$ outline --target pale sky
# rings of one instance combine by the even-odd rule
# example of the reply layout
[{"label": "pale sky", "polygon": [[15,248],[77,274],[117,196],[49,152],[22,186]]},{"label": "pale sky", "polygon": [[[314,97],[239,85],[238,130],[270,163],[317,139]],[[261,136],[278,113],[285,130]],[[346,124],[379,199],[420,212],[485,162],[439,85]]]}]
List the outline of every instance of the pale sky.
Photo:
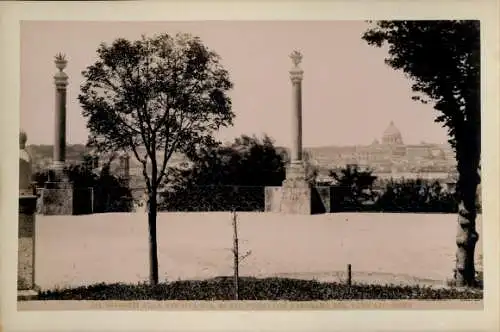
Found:
[{"label": "pale sky", "polygon": [[436,114],[431,105],[424,105],[411,100],[410,81],[383,63],[387,50],[374,48],[360,38],[368,24],[361,21],[276,21],[134,22],[88,22],[24,21],[21,25],[21,127],[28,133],[28,144],[52,144],[54,139],[54,114],[55,94],[53,76],[56,71],[53,61],[55,53],[64,52],[69,62],[65,72],[69,75],[67,110],[67,143],[85,143],[88,134],[77,98],[83,78],[80,72],[96,60],[96,50],[100,42],[110,43],[116,38],[139,39],[142,33],[150,36],[159,33],[187,32],[200,37],[205,44],[220,55],[234,85],[231,95],[236,116],[233,127],[222,130],[217,136],[224,142],[242,134],[259,135],[266,133],[274,139],[277,145],[289,146],[291,142],[292,91],[288,72],[292,65],[289,55],[295,48],[303,53],[303,146],[370,144],[375,138],[379,138],[392,119],[402,133],[405,143],[412,144],[422,142],[443,143],[447,141],[446,130],[433,121]]}]

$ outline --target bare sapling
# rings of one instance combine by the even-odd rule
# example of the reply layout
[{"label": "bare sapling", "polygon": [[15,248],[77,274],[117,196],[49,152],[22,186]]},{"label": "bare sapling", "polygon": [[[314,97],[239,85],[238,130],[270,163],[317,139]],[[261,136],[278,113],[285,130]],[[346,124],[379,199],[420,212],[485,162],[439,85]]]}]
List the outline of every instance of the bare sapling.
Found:
[{"label": "bare sapling", "polygon": [[251,254],[251,251],[247,251],[244,255],[240,257],[239,252],[238,226],[237,213],[233,210],[232,214],[233,236],[233,250],[232,248],[233,255],[233,259],[234,281],[234,300],[239,300],[239,264],[246,258]]}]

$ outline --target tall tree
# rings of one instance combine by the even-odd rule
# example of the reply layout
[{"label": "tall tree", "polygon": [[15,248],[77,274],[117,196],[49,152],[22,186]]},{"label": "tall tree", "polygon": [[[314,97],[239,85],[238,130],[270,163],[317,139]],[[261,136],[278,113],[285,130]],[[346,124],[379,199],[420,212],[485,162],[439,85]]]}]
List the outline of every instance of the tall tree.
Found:
[{"label": "tall tree", "polygon": [[474,252],[478,236],[476,229],[476,209],[477,188],[480,182],[481,128],[480,55],[480,21],[449,21],[385,21],[371,22],[371,26],[364,34],[362,38],[370,44],[379,47],[387,44],[389,55],[385,62],[394,69],[403,71],[412,81],[412,90],[417,94],[412,98],[425,103],[432,103],[440,115],[434,120],[447,128],[450,142],[455,151],[459,176],[457,187],[459,203],[458,220],[456,266],[455,277],[458,285],[471,286],[475,284]]},{"label": "tall tree", "polygon": [[163,193],[163,199],[160,203],[160,209],[187,211],[222,211],[226,210],[251,211],[257,209],[264,208],[264,186],[280,186],[285,177],[285,166],[284,155],[275,147],[271,138],[265,135],[261,138],[242,135],[229,144],[201,150],[190,161],[191,167],[184,169],[172,169],[169,174],[170,190]]},{"label": "tall tree", "polygon": [[101,152],[124,151],[131,151],[141,165],[147,189],[148,199],[148,216],[150,255],[150,284],[158,284],[158,265],[156,223],[157,211],[157,194],[159,186],[166,178],[167,163],[175,151],[192,156],[200,147],[216,145],[212,134],[222,127],[232,125],[234,114],[231,109],[231,101],[227,94],[232,87],[228,73],[220,63],[220,57],[213,51],[207,48],[198,37],[194,37],[188,34],[178,34],[174,36],[161,34],[148,38],[144,36],[140,40],[131,41],[121,38],[114,41],[111,45],[101,44],[97,50],[98,59],[82,73],[85,80],[81,87],[79,98],[90,134],[88,144]]}]

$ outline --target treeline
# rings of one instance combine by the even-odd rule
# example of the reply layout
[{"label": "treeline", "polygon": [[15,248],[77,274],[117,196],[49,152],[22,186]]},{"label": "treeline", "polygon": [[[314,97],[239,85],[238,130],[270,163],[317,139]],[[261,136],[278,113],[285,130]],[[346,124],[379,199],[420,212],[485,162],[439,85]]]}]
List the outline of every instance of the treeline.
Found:
[{"label": "treeline", "polygon": [[[262,138],[241,136],[231,144],[199,151],[190,158],[191,167],[187,169],[172,167],[168,168],[166,180],[159,195],[158,211],[265,211],[265,186],[281,186],[286,174],[287,151],[275,147],[271,139],[266,136]],[[318,182],[319,167],[310,164],[307,153],[305,159],[307,178],[311,186],[332,187],[331,210],[335,212],[359,211],[370,212],[401,212],[456,213],[458,208],[455,195],[437,181],[419,179],[385,180],[382,186],[376,185],[377,177],[369,170],[363,170],[355,165],[350,165],[342,169],[329,171],[332,182]],[[105,165],[99,173],[87,168],[83,162],[81,166],[72,166],[66,170],[77,191],[92,187],[94,194],[94,212],[130,211],[132,207],[132,198],[131,191],[121,179],[111,174],[109,164]],[[38,186],[42,187],[48,176],[47,171],[35,173]]]},{"label": "treeline", "polygon": [[[285,177],[285,165],[288,158],[286,151],[276,149],[271,139],[266,136],[261,140],[255,137],[241,136],[231,145],[200,152],[193,159],[193,168],[182,171],[170,170],[170,188],[161,194],[159,209],[165,211],[228,211],[232,210],[243,211],[265,211],[265,186],[280,186]],[[373,188],[377,177],[368,170],[361,170],[354,164],[338,171],[331,170],[329,175],[335,180],[327,183],[320,183],[316,180],[319,173],[318,167],[311,165],[307,154],[305,159],[308,182],[313,186],[325,186],[332,187],[333,196],[331,203],[332,211],[400,212],[456,213],[458,208],[455,195],[444,188],[441,182],[421,179],[411,180],[388,180],[381,189]]]},{"label": "treeline", "polygon": [[335,179],[335,183],[331,184],[334,189],[334,201],[333,206],[335,211],[355,211],[378,212],[402,212],[451,213],[456,213],[458,209],[457,201],[454,192],[447,191],[440,182],[436,180],[410,179],[393,180],[386,181],[383,189],[374,189],[373,186],[377,177],[373,175],[371,171],[360,171],[356,165],[348,166],[339,173],[331,172],[331,176]]},{"label": "treeline", "polygon": [[[42,145],[31,144],[26,147],[31,156],[37,159],[52,159],[53,155],[53,145]],[[67,160],[80,160],[85,153],[87,149],[84,144],[70,144],[66,146],[66,156]]]}]

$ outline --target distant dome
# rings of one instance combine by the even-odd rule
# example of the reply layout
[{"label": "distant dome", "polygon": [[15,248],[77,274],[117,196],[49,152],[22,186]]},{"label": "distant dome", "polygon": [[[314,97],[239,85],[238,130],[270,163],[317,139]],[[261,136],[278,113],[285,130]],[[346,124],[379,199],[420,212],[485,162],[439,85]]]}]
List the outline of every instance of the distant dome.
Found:
[{"label": "distant dome", "polygon": [[395,125],[393,121],[391,121],[389,125],[383,134],[382,141],[383,144],[403,144],[402,137],[402,136],[399,130]]},{"label": "distant dome", "polygon": [[372,145],[376,145],[380,144],[378,139],[374,139],[372,143]]}]

